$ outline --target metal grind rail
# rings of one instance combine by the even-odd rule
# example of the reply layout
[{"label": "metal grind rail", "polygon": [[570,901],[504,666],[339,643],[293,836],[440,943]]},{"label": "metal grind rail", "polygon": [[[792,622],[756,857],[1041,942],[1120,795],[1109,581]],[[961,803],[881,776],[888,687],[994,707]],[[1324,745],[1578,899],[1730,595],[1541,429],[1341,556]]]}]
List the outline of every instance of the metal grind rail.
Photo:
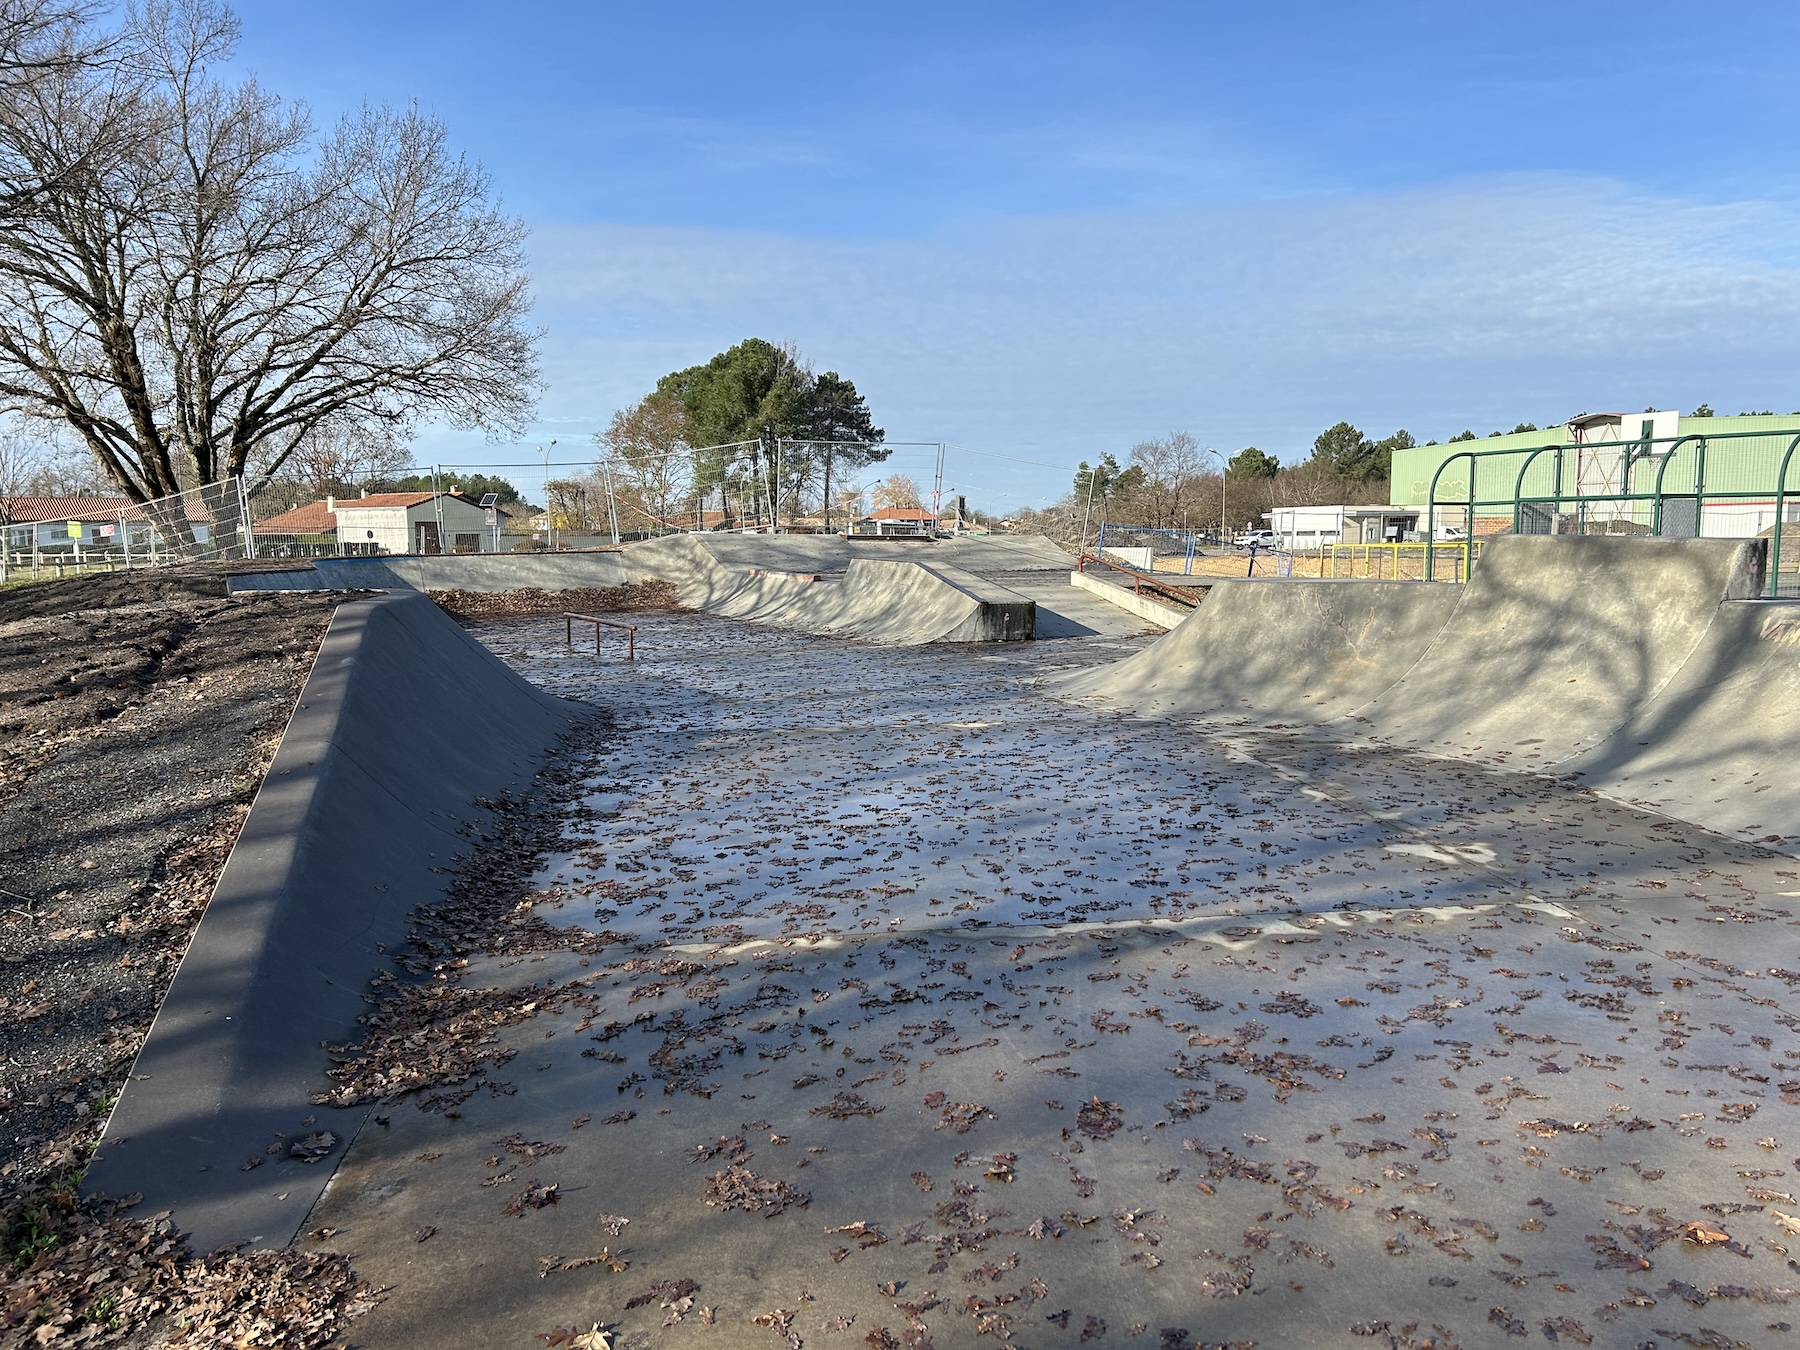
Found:
[{"label": "metal grind rail", "polygon": [[1186,608],[1197,608],[1200,602],[1188,589],[1163,584],[1147,577],[1136,569],[1103,557],[1084,554],[1079,557],[1077,571],[1084,571],[1087,564],[1094,563],[1128,575],[1132,578],[1134,593],[1141,595],[1147,590],[1156,596]]},{"label": "metal grind rail", "polygon": [[573,623],[579,620],[593,625],[594,644],[596,656],[600,653],[600,629],[605,627],[623,630],[627,636],[627,660],[635,660],[635,640],[636,626],[591,615],[564,611],[567,645],[573,646]]}]

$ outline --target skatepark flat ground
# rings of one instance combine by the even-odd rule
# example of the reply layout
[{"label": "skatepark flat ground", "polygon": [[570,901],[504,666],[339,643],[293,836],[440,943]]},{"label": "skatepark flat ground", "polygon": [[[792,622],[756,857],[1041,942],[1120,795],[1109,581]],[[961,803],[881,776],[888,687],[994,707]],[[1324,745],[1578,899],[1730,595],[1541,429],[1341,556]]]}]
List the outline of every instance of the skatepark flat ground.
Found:
[{"label": "skatepark flat ground", "polygon": [[308,1224],[387,1294],[354,1334],[363,1346],[520,1345],[603,1326],[616,1346],[1506,1345],[1523,1336],[1584,1344],[1784,1345],[1800,1270],[1787,1251],[1800,1231],[1800,1003],[1794,946],[1800,861],[1541,777],[1386,746],[1336,746],[1248,726],[1141,718],[1052,696],[1057,676],[1143,649],[1143,638],[877,649],[694,613],[640,615],[636,664],[566,649],[560,620],[487,624],[475,634],[534,683],[612,710],[617,723],[524,903],[566,928],[635,935],[603,952],[473,956],[462,984],[517,992],[532,1010],[495,1033],[511,1056],[465,1088],[402,1099],[362,1130]]}]

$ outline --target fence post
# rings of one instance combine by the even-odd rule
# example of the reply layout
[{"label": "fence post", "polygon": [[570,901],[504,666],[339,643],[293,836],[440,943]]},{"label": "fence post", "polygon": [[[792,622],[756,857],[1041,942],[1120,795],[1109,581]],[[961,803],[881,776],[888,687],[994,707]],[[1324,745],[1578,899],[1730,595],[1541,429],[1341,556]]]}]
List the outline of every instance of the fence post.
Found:
[{"label": "fence post", "polygon": [[249,500],[243,475],[239,475],[235,480],[240,516],[240,523],[244,557],[247,561],[256,559],[256,545],[253,534]]},{"label": "fence post", "polygon": [[1776,511],[1770,560],[1769,599],[1779,598],[1779,573],[1781,546],[1784,530],[1785,502],[1785,486],[1789,465],[1794,455],[1796,447],[1800,447],[1800,436],[1796,436],[1790,443],[1782,458],[1778,474],[1776,500]]}]

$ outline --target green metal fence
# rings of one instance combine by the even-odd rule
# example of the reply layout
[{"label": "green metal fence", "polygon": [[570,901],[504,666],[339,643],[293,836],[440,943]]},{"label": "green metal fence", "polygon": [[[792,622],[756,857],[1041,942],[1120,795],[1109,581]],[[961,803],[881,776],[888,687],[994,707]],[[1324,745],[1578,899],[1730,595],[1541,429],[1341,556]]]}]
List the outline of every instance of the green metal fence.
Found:
[{"label": "green metal fence", "polygon": [[[1431,479],[1425,526],[1428,560],[1441,512],[1460,512],[1471,533],[1478,532],[1477,521],[1504,515],[1515,534],[1622,534],[1672,538],[1770,538],[1767,596],[1800,595],[1800,485],[1793,477],[1800,434],[1763,431],[1587,443],[1557,443],[1524,449],[1457,451],[1442,461]],[[1463,478],[1453,472],[1459,463],[1467,469]]]}]

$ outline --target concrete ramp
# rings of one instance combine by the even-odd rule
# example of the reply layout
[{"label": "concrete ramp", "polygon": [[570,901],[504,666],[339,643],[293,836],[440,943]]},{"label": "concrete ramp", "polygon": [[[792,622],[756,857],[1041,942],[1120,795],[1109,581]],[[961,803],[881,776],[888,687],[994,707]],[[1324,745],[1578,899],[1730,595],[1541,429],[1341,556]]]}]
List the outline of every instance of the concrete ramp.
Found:
[{"label": "concrete ramp", "polygon": [[1587,784],[1611,796],[1731,835],[1793,850],[1800,842],[1800,751],[1800,605],[1730,601],[1719,606],[1697,648],[1663,686],[1658,697],[1634,711],[1610,738],[1563,765]]},{"label": "concrete ramp", "polygon": [[1765,559],[1763,541],[1504,536],[1490,542],[1470,584],[1221,581],[1196,613],[1135,658],[1063,681],[1068,696],[1108,701],[1143,715],[1227,718],[1309,730],[1336,741],[1396,746],[1513,770],[1558,772],[1610,796],[1743,839],[1795,851],[1800,842],[1800,621],[1800,605],[1757,601]]},{"label": "concrete ramp", "polygon": [[[269,770],[104,1133],[84,1186],[113,1196],[142,1191],[150,1213],[167,1209],[198,1251],[244,1242],[279,1247],[295,1236],[367,1112],[310,1106],[330,1064],[322,1045],[354,1039],[369,979],[405,941],[412,910],[439,901],[451,858],[474,847],[464,827],[488,819],[475,799],[525,794],[549,750],[584,711],[527,683],[422,596],[398,594],[346,603],[337,610]],[[291,1143],[324,1131],[335,1137],[324,1160],[310,1165],[290,1153]]]},{"label": "concrete ramp", "polygon": [[1459,587],[1400,581],[1233,579],[1215,583],[1205,601],[1153,646],[1117,664],[1085,672],[1061,685],[1066,696],[1109,701],[1151,716],[1226,716],[1311,725],[1339,717],[1375,699],[1415,663],[1445,626],[1461,598]]},{"label": "concrete ramp", "polygon": [[[651,580],[672,582],[683,605],[717,614],[883,644],[1025,640],[1037,635],[1034,598],[958,565],[959,560],[1007,566],[1011,575],[1036,579],[1066,575],[1067,556],[1041,538],[939,541],[874,540],[853,544],[834,536],[754,536],[681,534],[649,540],[619,550],[542,554],[520,553],[318,560],[309,568],[238,574],[228,580],[233,591],[275,589],[373,589],[496,593],[531,588],[548,592],[611,587]],[[1065,624],[1071,631],[1090,632],[1092,627]]]},{"label": "concrete ramp", "polygon": [[913,645],[936,642],[1025,640],[1034,635],[1035,606],[1028,598],[956,568],[922,561],[851,559],[841,579],[806,579],[805,575],[728,567],[696,536],[684,535],[655,540],[627,551],[625,558],[630,578],[673,581],[684,605],[725,616],[888,645]]},{"label": "concrete ramp", "polygon": [[1655,698],[1699,645],[1721,602],[1753,595],[1761,573],[1759,541],[1579,537],[1502,536],[1489,542],[1469,584],[1449,621],[1405,676],[1354,715],[1357,722],[1381,741],[1491,760],[1510,754],[1537,768],[1568,759],[1602,742]]}]

